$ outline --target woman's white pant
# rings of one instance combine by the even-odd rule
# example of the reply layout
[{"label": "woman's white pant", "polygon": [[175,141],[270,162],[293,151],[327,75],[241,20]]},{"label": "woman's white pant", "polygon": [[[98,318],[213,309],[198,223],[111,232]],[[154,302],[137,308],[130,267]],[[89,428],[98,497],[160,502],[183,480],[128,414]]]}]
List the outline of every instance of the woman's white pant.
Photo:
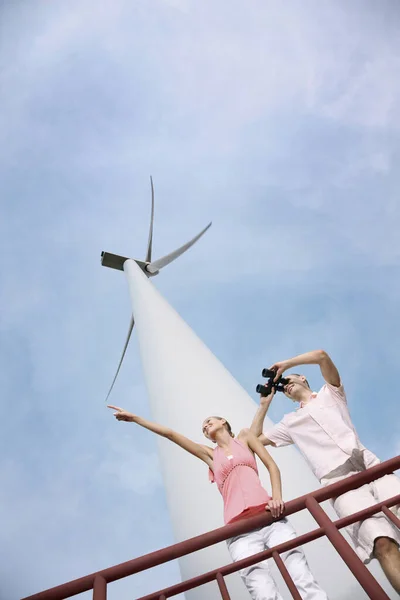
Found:
[{"label": "woman's white pant", "polygon": [[[240,560],[297,537],[295,530],[285,518],[269,525],[248,533],[231,538],[227,540],[228,549],[234,562]],[[289,572],[303,600],[327,600],[327,595],[320,587],[312,575],[302,548],[296,548],[281,555],[285,565]],[[253,600],[282,600],[282,597],[271,574],[267,561],[263,561],[239,571],[241,576]]]}]

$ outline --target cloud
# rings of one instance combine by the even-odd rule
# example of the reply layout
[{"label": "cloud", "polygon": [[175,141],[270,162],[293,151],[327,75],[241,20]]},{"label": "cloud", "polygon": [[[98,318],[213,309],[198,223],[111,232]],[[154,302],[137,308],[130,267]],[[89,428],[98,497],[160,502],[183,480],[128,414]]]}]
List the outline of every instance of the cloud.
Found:
[{"label": "cloud", "polygon": [[97,476],[106,489],[111,485],[117,483],[117,487],[128,490],[134,494],[155,494],[161,483],[160,466],[156,453],[151,454],[142,452],[136,448],[132,448],[131,438],[127,433],[122,437],[115,438],[110,436],[107,445],[108,450],[107,457],[99,466],[97,472]]},{"label": "cloud", "polygon": [[[191,237],[213,218],[213,227],[199,244],[155,280],[157,286],[251,393],[262,366],[313,347],[325,347],[338,363],[350,397],[353,417],[364,443],[386,459],[396,447],[396,387],[400,248],[397,162],[399,154],[398,11],[392,3],[352,2],[292,2],[289,7],[275,1],[205,3],[171,0],[154,2],[85,2],[63,5],[38,2],[33,6],[11,3],[2,7],[1,98],[1,252],[0,321],[2,340],[1,503],[8,520],[1,533],[1,546],[7,549],[2,580],[11,582],[2,595],[15,598],[159,547],[172,542],[153,438],[139,429],[118,430],[103,404],[128,326],[130,306],[123,274],[100,268],[100,250],[144,258],[150,209],[149,173],[153,174],[156,190],[155,257],[163,255]],[[149,411],[134,339],[112,400],[145,416]],[[140,577],[134,592],[177,580],[177,567]],[[132,581],[110,588],[116,599],[132,592]],[[274,405],[273,416],[278,419],[290,405]],[[312,368],[308,374],[318,386],[318,376]],[[24,582],[15,574],[22,563]]]}]

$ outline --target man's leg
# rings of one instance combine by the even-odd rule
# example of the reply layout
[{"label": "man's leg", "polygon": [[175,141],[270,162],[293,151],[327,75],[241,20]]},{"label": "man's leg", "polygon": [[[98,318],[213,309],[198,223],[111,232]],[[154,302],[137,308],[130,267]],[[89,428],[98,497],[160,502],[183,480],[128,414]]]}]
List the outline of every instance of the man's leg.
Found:
[{"label": "man's leg", "polygon": [[398,546],[392,539],[385,537],[380,537],[375,539],[374,550],[374,555],[378,560],[387,578],[393,587],[400,596],[400,554]]},{"label": "man's leg", "polygon": [[[369,563],[371,559],[376,557],[389,581],[396,591],[400,594],[399,585],[400,554],[398,549],[400,541],[400,532],[386,517],[383,513],[378,513],[361,522],[352,525],[346,529],[355,545],[356,552],[364,563]],[[380,498],[378,492],[377,481],[346,493],[334,500],[333,506],[339,517],[344,517],[374,505],[386,498]],[[392,492],[391,497],[397,494]]]},{"label": "man's leg", "polygon": [[[295,584],[301,596],[305,600],[328,600],[326,593],[320,587],[316,581],[309,568],[303,549],[298,547],[281,555],[285,565]],[[264,541],[266,545],[270,548],[297,537],[296,532],[290,522],[285,519],[273,523],[262,530],[265,534]]]},{"label": "man's leg", "polygon": [[[241,570],[240,574],[253,600],[283,600],[272,577],[267,561],[263,561]],[[259,529],[249,533],[234,537],[227,540],[227,546],[233,561],[237,561],[258,553],[266,549]]]},{"label": "man's leg", "polygon": [[[400,478],[393,474],[389,474],[382,477],[372,483],[374,491],[374,494],[379,502],[391,498],[395,496],[400,495]],[[391,511],[400,519],[400,503],[390,508]]]},{"label": "man's leg", "polygon": [[[374,555],[379,562],[386,576],[395,590],[400,594],[400,553],[399,549],[400,539],[400,533],[394,526],[395,534],[398,533],[398,537],[394,540],[387,537],[376,538],[374,546]],[[371,485],[376,502],[385,500],[400,494],[400,480],[395,474],[390,474],[374,481]],[[391,508],[394,514],[400,518],[400,504]]]}]

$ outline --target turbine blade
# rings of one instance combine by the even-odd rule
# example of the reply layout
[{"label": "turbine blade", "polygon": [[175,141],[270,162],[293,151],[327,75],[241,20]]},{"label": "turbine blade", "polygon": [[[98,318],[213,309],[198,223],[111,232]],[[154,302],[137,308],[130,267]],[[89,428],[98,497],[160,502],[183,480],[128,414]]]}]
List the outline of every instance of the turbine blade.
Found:
[{"label": "turbine blade", "polygon": [[152,262],[147,266],[147,270],[153,274],[172,262],[181,255],[185,252],[199,240],[210,227],[213,224],[210,222],[202,231],[191,240],[176,250],[165,256],[157,260]]},{"label": "turbine blade", "polygon": [[153,233],[154,211],[154,188],[153,183],[152,176],[150,176],[151,188],[151,215],[149,235],[146,257],[146,259],[145,257],[146,262],[151,262],[152,256],[152,249]]},{"label": "turbine blade", "polygon": [[117,370],[106,398],[106,402],[107,402],[115,383],[117,378],[125,356],[126,352],[130,339],[134,325],[134,320],[133,315],[130,322],[128,333],[127,336],[123,350],[118,366]]}]

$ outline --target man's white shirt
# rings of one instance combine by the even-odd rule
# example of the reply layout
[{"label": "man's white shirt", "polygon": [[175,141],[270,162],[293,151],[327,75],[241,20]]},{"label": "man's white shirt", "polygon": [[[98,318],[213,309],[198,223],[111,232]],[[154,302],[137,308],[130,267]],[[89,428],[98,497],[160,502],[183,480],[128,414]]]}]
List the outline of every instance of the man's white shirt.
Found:
[{"label": "man's white shirt", "polygon": [[357,451],[362,457],[365,469],[379,463],[379,459],[362,445],[353,425],[348,409],[346,397],[343,385],[336,387],[330,384],[326,383],[318,393],[313,393],[311,399],[307,404],[295,411],[284,416],[282,420],[263,434],[277,447],[295,444],[309,464],[316,477],[320,480],[326,475],[343,464]]}]

